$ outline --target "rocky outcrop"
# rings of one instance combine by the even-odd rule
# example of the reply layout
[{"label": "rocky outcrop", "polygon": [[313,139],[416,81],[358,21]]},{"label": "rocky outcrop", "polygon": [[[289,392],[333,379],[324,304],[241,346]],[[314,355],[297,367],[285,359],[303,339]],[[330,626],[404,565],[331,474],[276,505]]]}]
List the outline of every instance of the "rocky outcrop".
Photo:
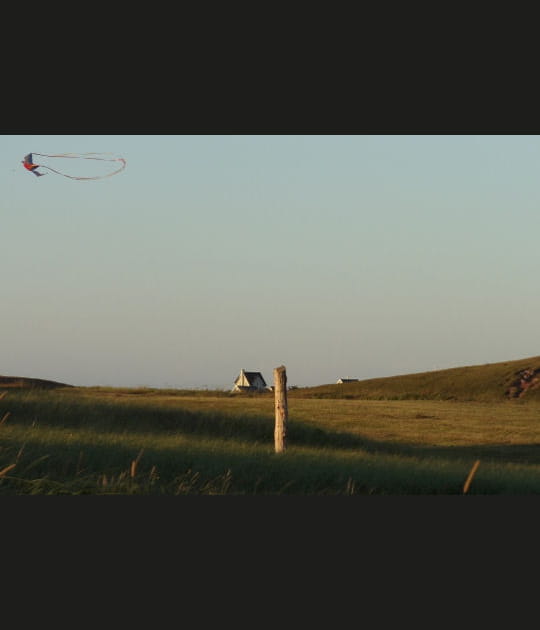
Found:
[{"label": "rocky outcrop", "polygon": [[527,368],[516,373],[516,378],[512,382],[504,394],[509,398],[520,398],[524,396],[528,390],[540,387],[540,368],[536,369]]}]

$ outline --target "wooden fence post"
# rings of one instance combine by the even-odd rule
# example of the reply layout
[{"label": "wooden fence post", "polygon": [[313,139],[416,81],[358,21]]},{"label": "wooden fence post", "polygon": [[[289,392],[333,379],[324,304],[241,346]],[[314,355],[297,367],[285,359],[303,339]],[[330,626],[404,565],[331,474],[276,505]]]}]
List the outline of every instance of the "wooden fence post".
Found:
[{"label": "wooden fence post", "polygon": [[275,452],[278,453],[285,451],[286,447],[287,425],[288,414],[287,405],[287,385],[286,370],[285,366],[281,366],[274,369],[275,412],[275,427],[274,432]]}]

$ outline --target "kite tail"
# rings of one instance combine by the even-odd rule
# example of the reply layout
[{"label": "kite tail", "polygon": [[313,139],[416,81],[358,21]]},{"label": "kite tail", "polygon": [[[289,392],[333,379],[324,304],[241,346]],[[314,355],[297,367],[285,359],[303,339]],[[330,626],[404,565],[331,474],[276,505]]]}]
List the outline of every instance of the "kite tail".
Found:
[{"label": "kite tail", "polygon": [[91,159],[103,161],[108,161],[121,162],[121,167],[110,173],[103,175],[90,177],[76,176],[68,175],[49,166],[43,164],[39,164],[39,168],[44,168],[49,170],[64,177],[76,180],[95,180],[110,177],[120,172],[125,168],[127,164],[125,159],[121,157],[110,158],[96,157],[91,157],[89,156],[109,155],[107,154],[100,153],[77,154],[46,154],[34,153],[32,154],[44,157],[59,158],[68,158]]},{"label": "kite tail", "polygon": [[[38,155],[43,157],[60,158],[86,159],[90,159],[106,161],[116,161],[121,158],[116,154],[108,152],[102,153],[93,152],[80,154],[74,153],[50,154],[42,154],[34,152],[33,151],[32,155]],[[117,156],[112,158],[98,157],[89,157],[92,156],[104,156],[106,155]]]}]

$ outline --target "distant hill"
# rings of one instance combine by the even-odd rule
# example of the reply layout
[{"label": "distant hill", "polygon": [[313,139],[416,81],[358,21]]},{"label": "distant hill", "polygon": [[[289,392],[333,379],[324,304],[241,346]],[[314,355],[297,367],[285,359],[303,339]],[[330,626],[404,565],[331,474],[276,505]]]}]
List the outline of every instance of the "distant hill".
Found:
[{"label": "distant hill", "polygon": [[[469,366],[387,377],[375,378],[337,384],[328,384],[311,387],[294,387],[289,390],[288,398],[335,398],[377,400],[444,400],[493,402],[508,400],[523,400],[540,401],[540,355],[524,359],[495,363]],[[0,375],[0,389],[11,388],[31,388],[50,389],[75,386],[64,383],[36,378],[4,376]]]},{"label": "distant hill", "polygon": [[513,399],[540,400],[540,355],[525,359],[394,376],[390,377],[376,378],[338,384],[331,384],[291,390],[290,397],[334,398],[393,400],[417,400],[428,399],[433,400],[480,401],[493,402]]},{"label": "distant hill", "polygon": [[72,387],[72,385],[54,381],[35,378],[6,376],[0,375],[0,388],[20,388],[33,389],[37,388],[42,389],[52,389],[62,387]]}]

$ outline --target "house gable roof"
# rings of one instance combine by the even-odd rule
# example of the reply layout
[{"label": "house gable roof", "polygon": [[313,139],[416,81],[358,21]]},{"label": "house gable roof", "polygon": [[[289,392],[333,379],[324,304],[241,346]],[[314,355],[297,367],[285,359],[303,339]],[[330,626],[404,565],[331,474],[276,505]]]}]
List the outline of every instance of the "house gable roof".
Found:
[{"label": "house gable roof", "polygon": [[[247,382],[251,385],[255,383],[259,378],[266,387],[266,383],[263,377],[261,372],[247,371],[243,371],[243,374]],[[236,383],[241,379],[242,373],[233,381]]]},{"label": "house gable roof", "polygon": [[252,371],[248,371],[241,369],[240,373],[234,382],[233,391],[238,391],[259,390],[267,388],[266,382],[261,372]]}]

